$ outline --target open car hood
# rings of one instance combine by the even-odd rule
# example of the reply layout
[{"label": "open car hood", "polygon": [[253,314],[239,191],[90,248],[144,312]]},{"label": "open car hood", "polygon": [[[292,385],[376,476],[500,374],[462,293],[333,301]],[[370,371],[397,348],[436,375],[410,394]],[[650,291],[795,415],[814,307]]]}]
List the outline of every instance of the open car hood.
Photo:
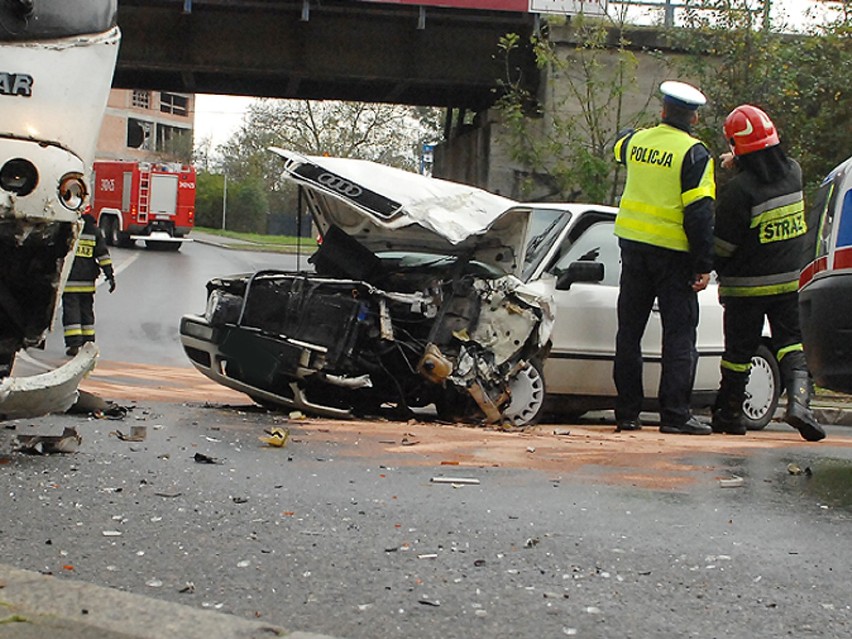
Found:
[{"label": "open car hood", "polygon": [[270,151],[285,159],[283,177],[305,188],[306,200],[315,221],[323,235],[334,225],[372,252],[415,252],[448,255],[470,254],[471,258],[490,265],[507,274],[518,274],[522,261],[526,214],[518,211],[503,215],[518,202],[472,186],[426,176],[365,160],[302,155],[271,146]]}]

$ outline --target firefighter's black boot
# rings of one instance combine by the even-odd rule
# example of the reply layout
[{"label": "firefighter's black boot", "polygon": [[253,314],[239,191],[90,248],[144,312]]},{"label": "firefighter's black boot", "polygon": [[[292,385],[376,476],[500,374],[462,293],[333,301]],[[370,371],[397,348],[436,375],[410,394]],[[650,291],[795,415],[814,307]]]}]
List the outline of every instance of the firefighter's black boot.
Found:
[{"label": "firefighter's black boot", "polygon": [[748,373],[736,372],[726,369],[722,369],[722,378],[712,413],[712,421],[711,425],[714,433],[725,433],[735,435],[745,435],[747,430],[743,417],[742,407],[745,394],[745,390],[748,380]]},{"label": "firefighter's black boot", "polygon": [[794,371],[786,381],[787,403],[785,421],[798,430],[803,438],[808,441],[819,441],[827,435],[821,425],[817,422],[813,413],[810,409],[811,391],[811,384],[809,374],[805,371]]}]

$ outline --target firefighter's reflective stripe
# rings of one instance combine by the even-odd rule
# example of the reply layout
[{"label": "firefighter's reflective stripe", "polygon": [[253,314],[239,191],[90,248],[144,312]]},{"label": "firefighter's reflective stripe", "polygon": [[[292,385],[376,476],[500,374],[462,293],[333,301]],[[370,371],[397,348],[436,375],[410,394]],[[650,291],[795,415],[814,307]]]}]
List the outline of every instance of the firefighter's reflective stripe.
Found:
[{"label": "firefighter's reflective stripe", "polygon": [[779,350],[776,354],[776,359],[780,362],[783,358],[786,355],[793,352],[799,352],[803,351],[803,343],[796,343],[785,347]]},{"label": "firefighter's reflective stripe", "polygon": [[749,371],[752,366],[751,362],[745,363],[736,363],[732,362],[722,359],[720,363],[721,368],[733,371],[739,373],[745,373]]},{"label": "firefighter's reflective stripe", "polygon": [[75,336],[79,336],[83,335],[83,331],[81,325],[67,325],[64,330],[64,337]]},{"label": "firefighter's reflective stripe", "polygon": [[103,256],[99,258],[97,258],[99,266],[103,268],[103,267],[108,265],[112,265],[112,261],[110,257],[107,255],[108,256]]},{"label": "firefighter's reflective stripe", "polygon": [[786,240],[803,235],[808,231],[805,217],[803,193],[800,191],[770,199],[752,208],[750,227],[759,229],[759,240],[761,244]]},{"label": "firefighter's reflective stripe", "polygon": [[737,277],[727,276],[720,278],[719,293],[722,296],[740,297],[774,295],[798,291],[799,271],[768,275]]},{"label": "firefighter's reflective stripe", "polygon": [[95,282],[91,281],[69,281],[65,284],[64,293],[94,293],[96,290]]},{"label": "firefighter's reflective stripe", "polygon": [[689,251],[689,243],[683,227],[683,213],[686,206],[705,197],[715,197],[715,185],[712,161],[708,161],[698,186],[682,193],[681,174],[684,159],[689,149],[700,142],[686,133],[668,125],[662,124],[656,127],[639,131],[617,142],[614,149],[616,159],[624,159],[628,168],[627,182],[621,199],[614,232],[618,237],[684,252]]},{"label": "firefighter's reflective stripe", "polygon": [[92,258],[94,255],[94,251],[96,244],[96,240],[87,236],[81,236],[78,240],[75,252],[75,256],[86,258]]}]

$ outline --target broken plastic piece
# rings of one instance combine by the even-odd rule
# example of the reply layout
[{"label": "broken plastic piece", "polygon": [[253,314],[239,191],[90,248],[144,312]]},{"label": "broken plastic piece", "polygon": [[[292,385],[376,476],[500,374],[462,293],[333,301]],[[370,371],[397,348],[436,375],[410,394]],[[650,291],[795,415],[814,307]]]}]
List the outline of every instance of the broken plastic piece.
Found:
[{"label": "broken plastic piece", "polygon": [[144,426],[132,426],[130,434],[127,435],[118,430],[112,431],[108,435],[115,436],[121,441],[138,442],[145,441],[147,434],[147,428]]},{"label": "broken plastic piece", "polygon": [[267,436],[259,436],[259,440],[265,443],[269,446],[276,447],[285,447],[289,440],[290,430],[279,427],[273,427],[273,428],[266,430]]},{"label": "broken plastic piece", "polygon": [[446,484],[465,485],[476,485],[480,484],[480,480],[475,478],[462,478],[444,477],[432,477],[431,480],[432,483]]},{"label": "broken plastic piece", "polygon": [[63,413],[74,404],[78,396],[78,387],[83,379],[94,367],[99,352],[94,343],[88,342],[81,347],[77,355],[63,366],[43,374],[24,377],[9,377],[0,381],[0,419],[13,419],[35,417],[53,413]]},{"label": "broken plastic piece", "polygon": [[198,463],[209,464],[217,464],[221,462],[218,459],[207,455],[202,453],[196,452],[194,456],[194,460]]},{"label": "broken plastic piece", "polygon": [[56,436],[44,436],[40,435],[22,436],[17,436],[18,446],[17,451],[32,454],[72,453],[77,451],[82,440],[75,428],[66,427],[63,431],[62,435]]}]

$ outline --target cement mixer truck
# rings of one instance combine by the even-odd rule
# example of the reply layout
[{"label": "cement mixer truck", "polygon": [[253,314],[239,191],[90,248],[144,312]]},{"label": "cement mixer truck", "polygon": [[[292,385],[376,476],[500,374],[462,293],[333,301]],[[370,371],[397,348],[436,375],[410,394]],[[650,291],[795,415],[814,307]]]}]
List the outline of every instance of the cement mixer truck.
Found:
[{"label": "cement mixer truck", "polygon": [[78,382],[94,365],[97,352],[94,346],[82,350],[75,359],[44,375],[16,378],[10,374],[20,349],[42,345],[52,325],[80,227],[80,214],[91,191],[88,179],[115,66],[121,34],[116,24],[117,0],[4,0],[0,5],[0,205],[0,419],[32,416],[65,410],[76,399]]}]

